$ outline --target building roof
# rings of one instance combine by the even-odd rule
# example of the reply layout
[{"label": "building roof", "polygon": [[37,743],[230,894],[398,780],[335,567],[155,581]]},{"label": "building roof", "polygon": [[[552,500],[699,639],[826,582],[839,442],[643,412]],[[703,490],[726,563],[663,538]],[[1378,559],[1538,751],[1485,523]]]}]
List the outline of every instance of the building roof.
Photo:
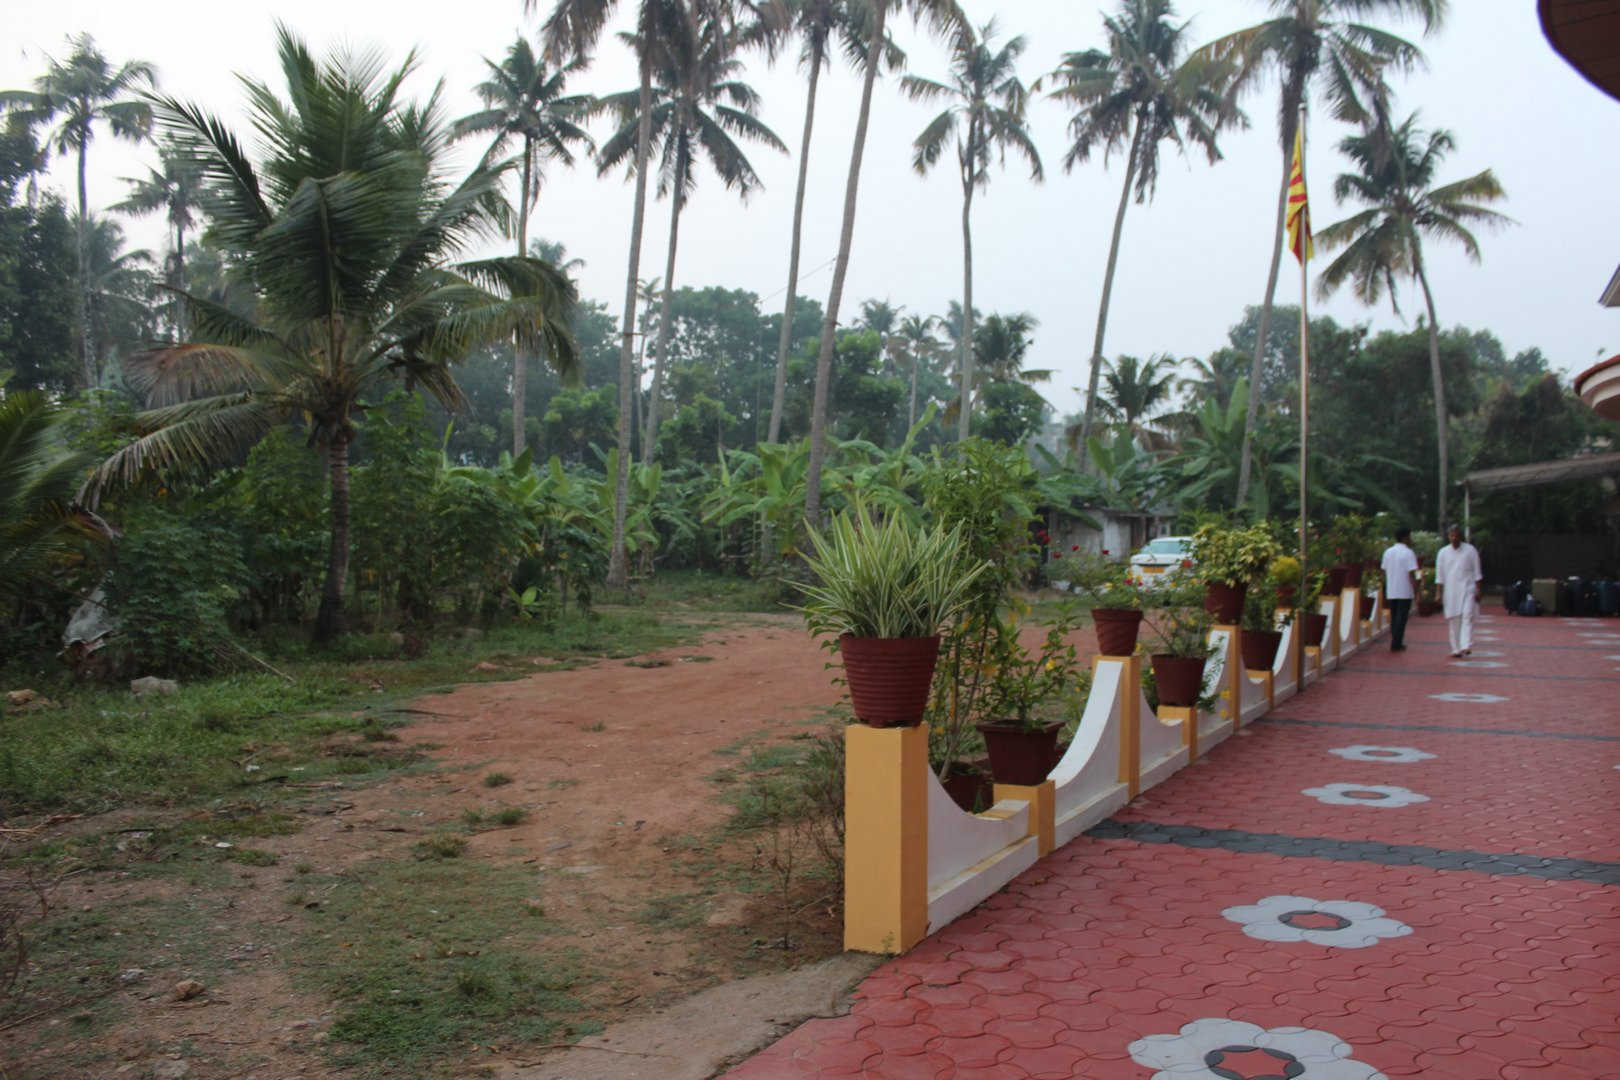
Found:
[{"label": "building roof", "polygon": [[1544,34],[1553,48],[1590,82],[1611,97],[1620,98],[1620,0],[1539,0],[1537,5]]},{"label": "building roof", "polygon": [[1620,452],[1579,456],[1567,459],[1476,471],[1468,474],[1462,483],[1472,492],[1482,492],[1540,485],[1581,478],[1614,474],[1620,474]]}]

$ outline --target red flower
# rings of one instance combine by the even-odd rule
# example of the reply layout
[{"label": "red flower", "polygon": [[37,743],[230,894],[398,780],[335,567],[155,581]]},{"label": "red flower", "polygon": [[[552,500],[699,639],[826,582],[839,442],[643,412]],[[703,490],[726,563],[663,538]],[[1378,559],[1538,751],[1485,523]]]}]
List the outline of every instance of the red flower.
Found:
[{"label": "red flower", "polygon": [[1077,543],[1071,546],[1071,551],[1079,551],[1080,547]]},{"label": "red flower", "polygon": [[1101,554],[1107,556],[1111,554],[1110,549],[1102,549]]}]

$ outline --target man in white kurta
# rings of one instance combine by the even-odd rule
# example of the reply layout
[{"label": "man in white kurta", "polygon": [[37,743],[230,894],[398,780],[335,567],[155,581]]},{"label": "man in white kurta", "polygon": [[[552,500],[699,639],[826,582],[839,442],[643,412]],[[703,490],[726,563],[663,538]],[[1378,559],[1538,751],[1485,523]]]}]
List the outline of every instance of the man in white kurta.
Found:
[{"label": "man in white kurta", "polygon": [[1452,657],[1465,656],[1471,652],[1474,622],[1478,611],[1482,573],[1478,552],[1472,545],[1464,541],[1459,526],[1453,525],[1449,531],[1449,543],[1440,549],[1436,559],[1436,583],[1447,622]]}]

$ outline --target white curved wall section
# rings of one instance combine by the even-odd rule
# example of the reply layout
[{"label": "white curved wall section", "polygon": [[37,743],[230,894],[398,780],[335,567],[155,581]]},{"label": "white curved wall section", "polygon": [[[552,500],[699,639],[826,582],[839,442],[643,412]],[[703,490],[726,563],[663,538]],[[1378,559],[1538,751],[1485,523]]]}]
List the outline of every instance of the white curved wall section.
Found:
[{"label": "white curved wall section", "polygon": [[1055,784],[1055,844],[1062,845],[1128,802],[1129,786],[1118,780],[1125,692],[1140,693],[1140,687],[1125,687],[1126,662],[1101,658],[1097,663],[1091,690],[1071,744],[1049,777]]},{"label": "white curved wall section", "polygon": [[930,932],[939,929],[977,905],[1035,862],[1039,855],[1037,838],[1029,835],[1030,804],[1021,800],[1002,800],[981,815],[965,813],[955,803],[930,768],[928,778],[928,887]]}]

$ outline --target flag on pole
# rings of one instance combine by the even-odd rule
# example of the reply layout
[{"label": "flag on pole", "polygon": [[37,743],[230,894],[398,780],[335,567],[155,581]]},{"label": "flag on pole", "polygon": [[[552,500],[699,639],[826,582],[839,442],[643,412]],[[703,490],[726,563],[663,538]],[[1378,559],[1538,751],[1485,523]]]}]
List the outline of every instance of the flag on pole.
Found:
[{"label": "flag on pole", "polygon": [[1294,143],[1287,201],[1286,224],[1290,249],[1302,265],[1314,255],[1314,246],[1310,226],[1308,202],[1303,167],[1303,123],[1296,124],[1296,135]]}]

